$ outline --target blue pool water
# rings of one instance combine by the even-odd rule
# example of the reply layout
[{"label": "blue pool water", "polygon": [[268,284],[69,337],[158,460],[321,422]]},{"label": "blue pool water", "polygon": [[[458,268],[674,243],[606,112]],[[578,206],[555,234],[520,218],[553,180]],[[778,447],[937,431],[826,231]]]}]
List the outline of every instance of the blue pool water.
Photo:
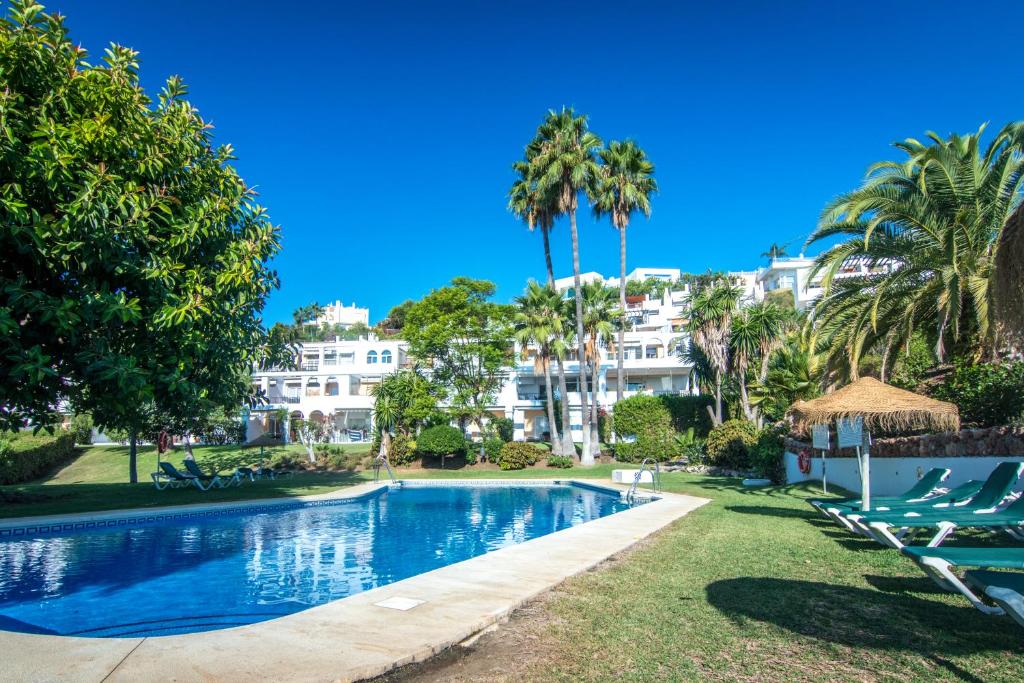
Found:
[{"label": "blue pool water", "polygon": [[338,504],[277,509],[271,507],[255,513],[149,523],[137,526],[0,540],[0,629],[38,633],[102,637],[154,636],[209,630],[257,622],[293,613],[620,511],[628,506],[613,493],[575,485],[537,486],[442,486],[401,488]]}]

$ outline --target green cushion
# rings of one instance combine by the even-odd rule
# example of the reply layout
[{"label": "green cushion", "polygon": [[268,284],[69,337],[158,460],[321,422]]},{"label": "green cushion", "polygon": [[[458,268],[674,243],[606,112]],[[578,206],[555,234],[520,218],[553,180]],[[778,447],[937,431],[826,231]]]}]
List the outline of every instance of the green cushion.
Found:
[{"label": "green cushion", "polygon": [[907,546],[901,549],[904,554],[915,559],[922,559],[928,557],[938,558],[957,566],[964,566],[1024,569],[1024,547],[994,548],[952,547],[943,547],[935,548]]},{"label": "green cushion", "polygon": [[965,573],[965,578],[973,585],[983,590],[990,587],[997,587],[1012,590],[1024,596],[1024,573],[1016,572],[1002,572],[983,570],[972,570]]}]

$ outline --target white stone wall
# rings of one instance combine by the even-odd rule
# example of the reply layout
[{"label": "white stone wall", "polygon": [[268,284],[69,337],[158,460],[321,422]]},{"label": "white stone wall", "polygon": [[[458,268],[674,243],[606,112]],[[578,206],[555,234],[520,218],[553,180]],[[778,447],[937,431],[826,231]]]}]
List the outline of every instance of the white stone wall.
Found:
[{"label": "white stone wall", "polygon": [[[998,464],[1005,461],[1024,462],[1024,455],[988,457],[984,456],[921,457],[890,458],[872,458],[870,462],[871,490],[874,495],[887,496],[900,494],[912,487],[923,474],[934,467],[946,467],[952,471],[945,485],[949,487],[955,487],[969,480],[984,480]],[[859,493],[861,485],[856,458],[829,458],[825,461],[828,483]],[[797,454],[786,452],[784,456],[787,483],[822,479],[822,460],[820,456],[812,458],[811,472],[805,475],[799,470]],[[1024,482],[1017,488],[1024,489]]]}]

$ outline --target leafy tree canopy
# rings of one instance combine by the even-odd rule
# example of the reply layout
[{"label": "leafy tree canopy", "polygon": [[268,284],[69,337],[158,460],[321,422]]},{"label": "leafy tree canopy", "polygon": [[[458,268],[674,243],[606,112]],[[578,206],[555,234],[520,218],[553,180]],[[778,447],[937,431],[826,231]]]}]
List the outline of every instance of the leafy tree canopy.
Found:
[{"label": "leafy tree canopy", "polygon": [[214,146],[211,128],[185,98],[187,90],[178,77],[170,77],[154,103],[139,83],[137,52],[112,44],[94,65],[69,38],[63,19],[26,0],[14,0],[0,26],[0,233],[0,384],[0,427],[15,428],[28,419],[41,426],[54,423],[54,407],[63,399],[92,414],[99,426],[134,427],[147,405],[166,413],[188,412],[196,403],[235,407],[250,394],[249,371],[270,349],[259,314],[278,279],[266,264],[278,249],[278,231],[230,163],[234,157],[230,145]]}]

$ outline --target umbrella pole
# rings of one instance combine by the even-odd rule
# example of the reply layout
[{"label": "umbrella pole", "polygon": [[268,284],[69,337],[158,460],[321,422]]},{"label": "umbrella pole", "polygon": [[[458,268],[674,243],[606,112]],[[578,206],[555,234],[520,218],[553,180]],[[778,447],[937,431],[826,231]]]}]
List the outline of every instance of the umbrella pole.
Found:
[{"label": "umbrella pole", "polygon": [[822,453],[822,479],[823,493],[827,495],[827,485],[826,456],[827,452],[823,450]]},{"label": "umbrella pole", "polygon": [[862,450],[858,445],[858,457],[861,463],[862,495],[861,507],[863,511],[870,511],[870,455],[866,447]]}]

